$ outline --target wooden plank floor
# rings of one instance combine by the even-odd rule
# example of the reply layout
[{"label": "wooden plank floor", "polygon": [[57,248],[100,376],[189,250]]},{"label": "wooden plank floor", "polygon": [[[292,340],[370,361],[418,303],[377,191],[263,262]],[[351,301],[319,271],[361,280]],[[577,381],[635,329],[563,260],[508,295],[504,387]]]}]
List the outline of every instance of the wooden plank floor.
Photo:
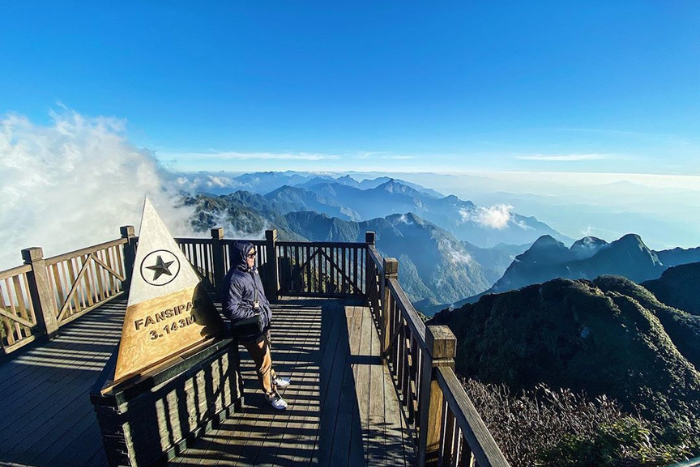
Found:
[{"label": "wooden plank floor", "polygon": [[408,466],[415,465],[412,440],[401,415],[398,399],[387,369],[381,363],[378,337],[368,308],[354,305],[347,301],[312,299],[288,299],[275,306],[273,326],[273,362],[277,373],[292,378],[292,385],[280,392],[289,404],[288,410],[279,412],[269,407],[263,398],[249,358],[241,351],[241,365],[246,387],[245,405],[243,410],[206,435],[170,463],[171,466],[211,465],[218,466],[296,466],[300,465],[351,466],[367,465]]},{"label": "wooden plank floor", "polygon": [[[292,385],[282,393],[290,406],[285,412],[276,412],[262,399],[251,363],[245,352],[241,352],[243,374],[246,384],[245,409],[209,433],[172,461],[171,465],[281,466],[312,465],[352,466],[359,465],[414,465],[412,445],[400,411],[396,394],[387,370],[379,359],[379,341],[368,309],[339,300],[291,299],[274,306],[273,359],[278,373],[292,378]],[[126,301],[118,299],[108,303],[61,329],[59,337],[40,346],[21,350],[0,367],[0,466],[61,466],[90,467],[107,465],[98,427],[88,394],[99,373],[118,342]]]},{"label": "wooden plank floor", "polygon": [[89,397],[90,390],[119,340],[126,303],[125,299],[115,299],[60,329],[59,337],[29,349],[22,349],[0,365],[0,465],[35,466],[107,466],[107,461],[101,442],[101,435]]}]

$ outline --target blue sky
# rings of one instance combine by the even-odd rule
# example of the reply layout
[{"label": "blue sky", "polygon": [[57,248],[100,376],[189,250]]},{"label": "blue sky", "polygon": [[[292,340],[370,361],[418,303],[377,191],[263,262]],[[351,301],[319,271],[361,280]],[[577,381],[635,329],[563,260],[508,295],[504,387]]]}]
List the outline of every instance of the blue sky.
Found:
[{"label": "blue sky", "polygon": [[460,171],[617,172],[700,175],[700,5],[697,1],[475,2],[100,2],[41,2],[4,0],[0,5],[0,114],[17,113],[38,124],[50,124],[50,109],[61,111],[59,103],[86,116],[111,116],[125,121],[128,138],[137,146],[153,149],[161,160],[178,170],[347,170]]}]

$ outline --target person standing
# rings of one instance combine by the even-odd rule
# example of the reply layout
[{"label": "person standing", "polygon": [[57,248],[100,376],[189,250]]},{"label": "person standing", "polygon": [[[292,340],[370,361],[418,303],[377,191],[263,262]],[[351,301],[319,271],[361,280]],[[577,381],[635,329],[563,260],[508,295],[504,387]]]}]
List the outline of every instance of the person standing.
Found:
[{"label": "person standing", "polygon": [[254,362],[259,382],[267,400],[274,409],[285,410],[288,404],[280,395],[276,389],[287,387],[290,383],[290,379],[279,377],[272,367],[270,323],[272,315],[268,300],[265,295],[258,270],[255,266],[255,258],[257,253],[253,244],[245,241],[233,242],[231,254],[232,266],[224,278],[221,295],[223,314],[231,321],[234,334],[249,353]]}]

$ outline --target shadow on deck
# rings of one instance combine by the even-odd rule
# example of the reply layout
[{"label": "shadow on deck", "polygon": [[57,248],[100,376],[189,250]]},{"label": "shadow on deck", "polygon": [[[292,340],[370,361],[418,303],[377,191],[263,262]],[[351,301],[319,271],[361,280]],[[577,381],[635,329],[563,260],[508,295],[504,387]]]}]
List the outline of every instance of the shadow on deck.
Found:
[{"label": "shadow on deck", "polygon": [[[379,356],[379,343],[371,313],[357,302],[319,299],[287,299],[274,306],[273,356],[276,372],[292,378],[292,385],[282,392],[290,407],[284,412],[273,411],[262,398],[250,359],[241,351],[241,367],[245,385],[245,404],[242,410],[194,443],[169,463],[176,466],[195,465],[280,465],[414,465],[413,443],[403,418],[392,381]],[[88,394],[98,375],[119,339],[125,301],[119,300],[107,304],[62,329],[58,339],[25,351],[0,365],[0,465],[53,466],[107,466],[100,438],[100,433]]]}]

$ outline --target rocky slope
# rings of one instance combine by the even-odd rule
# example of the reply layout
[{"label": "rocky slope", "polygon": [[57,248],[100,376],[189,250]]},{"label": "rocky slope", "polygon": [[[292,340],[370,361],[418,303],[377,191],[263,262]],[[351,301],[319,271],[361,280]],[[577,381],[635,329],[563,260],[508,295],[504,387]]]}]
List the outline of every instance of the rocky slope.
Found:
[{"label": "rocky slope", "polygon": [[642,285],[649,290],[661,301],[666,304],[695,315],[700,315],[700,293],[697,292],[700,285],[700,262],[684,264],[667,269],[659,279],[643,282]]},{"label": "rocky slope", "polygon": [[650,419],[671,425],[687,417],[697,422],[700,406],[700,318],[664,305],[642,287],[622,277],[604,276],[591,281],[558,279],[509,292],[485,296],[475,304],[467,304],[455,311],[443,311],[434,317],[433,323],[446,324],[452,329],[458,340],[456,364],[458,372],[466,376],[475,376],[486,382],[503,383],[514,389],[531,388],[540,382],[552,386],[586,391],[593,396],[604,394],[621,402],[629,410],[639,410]]}]

